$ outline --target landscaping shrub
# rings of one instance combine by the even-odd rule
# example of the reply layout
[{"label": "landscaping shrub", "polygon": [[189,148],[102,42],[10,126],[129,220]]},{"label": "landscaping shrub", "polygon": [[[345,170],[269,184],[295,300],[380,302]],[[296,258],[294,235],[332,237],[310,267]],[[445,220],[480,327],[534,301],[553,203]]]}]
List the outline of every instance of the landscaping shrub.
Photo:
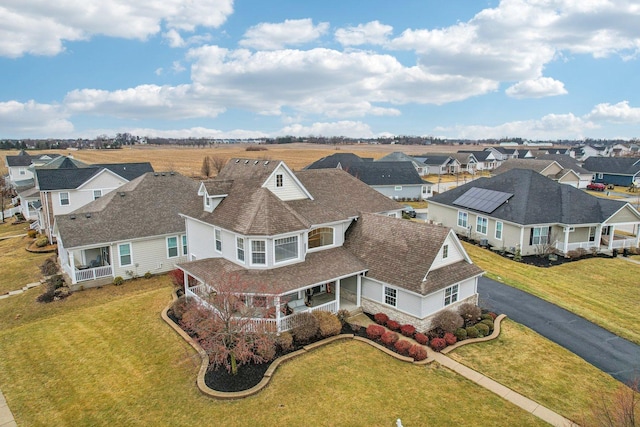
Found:
[{"label": "landscaping shrub", "polygon": [[400,330],[401,334],[407,337],[412,337],[415,333],[416,329],[413,325],[407,324],[400,326]]},{"label": "landscaping shrub", "polygon": [[55,257],[50,257],[45,260],[39,267],[41,272],[44,276],[50,276],[56,274],[58,270],[58,268]]},{"label": "landscaping shrub", "polygon": [[387,328],[391,329],[393,331],[397,331],[400,329],[400,325],[399,322],[392,320],[388,320],[386,323]]},{"label": "landscaping shrub", "polygon": [[350,317],[350,313],[348,310],[344,309],[340,309],[337,313],[337,315],[336,315],[342,326],[343,326],[347,323],[347,319]]},{"label": "landscaping shrub", "polygon": [[498,317],[496,313],[492,312],[488,312],[488,313],[492,318],[495,321],[496,318]]},{"label": "landscaping shrub", "polygon": [[[255,354],[260,358],[265,361],[271,361],[275,359],[276,351],[276,343],[271,339],[268,343],[264,343],[264,342],[259,345],[255,345],[254,350]],[[253,334],[248,334],[244,336],[248,343],[254,343],[259,341],[259,339],[255,337],[251,336]]]},{"label": "landscaping shrub", "polygon": [[455,312],[450,310],[446,310],[440,312],[434,316],[431,325],[434,329],[439,328],[445,332],[449,332],[453,333],[456,329],[461,327],[464,323],[462,316]]},{"label": "landscaping shrub", "polygon": [[287,332],[283,332],[278,336],[276,338],[276,345],[280,348],[282,352],[287,352],[293,348],[293,337],[291,333]]},{"label": "landscaping shrub", "polygon": [[31,238],[35,238],[37,235],[38,234],[36,230],[30,229],[27,234],[28,237]]},{"label": "landscaping shrub", "polygon": [[196,331],[204,331],[211,330],[211,328],[205,326],[211,325],[211,314],[210,310],[199,304],[195,303],[196,304],[189,304],[186,310],[181,317],[179,322],[183,330],[192,336],[196,335]]},{"label": "landscaping shrub", "polygon": [[150,279],[152,277],[152,273],[149,271],[148,271],[144,274],[144,278],[146,279]]},{"label": "landscaping shrub", "polygon": [[480,320],[492,320],[494,319],[489,313],[486,313],[482,314],[480,318],[482,319]]},{"label": "landscaping shrub", "polygon": [[381,341],[386,345],[392,345],[396,343],[399,339],[399,335],[395,332],[391,331],[386,331],[381,337]]},{"label": "landscaping shrub", "polygon": [[71,294],[68,287],[66,286],[62,275],[55,275],[48,278],[44,285],[44,292],[36,298],[38,302],[47,303],[66,298]]},{"label": "landscaping shrub", "polygon": [[475,326],[481,336],[484,336],[482,337],[489,335],[489,326],[486,326],[488,325],[481,323],[479,323],[475,325]]},{"label": "landscaping shrub", "polygon": [[458,312],[463,318],[466,322],[475,321],[480,319],[481,313],[481,309],[473,303],[462,303],[458,308]]},{"label": "landscaping shrub", "polygon": [[412,345],[409,341],[403,340],[398,340],[394,345],[395,350],[399,353],[403,355],[408,355],[408,352]]},{"label": "landscaping shrub", "polygon": [[457,341],[457,339],[455,335],[451,333],[445,333],[444,338],[443,338],[448,346],[451,345],[455,344]]},{"label": "landscaping shrub", "polygon": [[124,282],[124,281],[123,277],[119,276],[116,276],[113,280],[113,282],[112,283],[117,286],[123,284]]},{"label": "landscaping shrub", "polygon": [[319,333],[323,338],[326,337],[337,335],[341,332],[342,325],[336,316],[331,313],[323,311],[316,311],[311,314],[318,320]]},{"label": "landscaping shrub", "polygon": [[182,318],[184,314],[188,311],[192,304],[194,304],[193,299],[188,299],[183,295],[175,300],[171,308],[175,317],[179,322]]},{"label": "landscaping shrub", "polygon": [[319,323],[316,317],[310,313],[305,312],[297,315],[299,326],[293,329],[292,332],[294,339],[300,343],[305,344],[311,340],[318,334],[319,330]]},{"label": "landscaping shrub", "polygon": [[376,313],[374,316],[374,321],[379,324],[381,325],[385,325],[389,318],[386,314],[382,313]]},{"label": "landscaping shrub", "polygon": [[478,338],[479,334],[479,332],[476,326],[471,326],[466,328],[467,337],[470,338]]},{"label": "landscaping shrub", "polygon": [[182,270],[178,269],[171,270],[168,274],[174,287],[178,289],[184,289],[184,274]]},{"label": "landscaping shrub", "polygon": [[424,345],[428,345],[429,339],[427,335],[420,333],[416,333],[414,337],[415,340],[420,344]]},{"label": "landscaping shrub", "polygon": [[430,342],[430,346],[434,351],[439,352],[443,350],[446,346],[446,342],[444,338],[433,338]]},{"label": "landscaping shrub", "polygon": [[35,245],[40,248],[43,247],[47,246],[49,242],[48,238],[45,236],[39,236],[35,241]]},{"label": "landscaping shrub", "polygon": [[371,324],[373,325],[369,325],[366,329],[366,333],[368,338],[375,340],[379,339],[385,332],[385,328],[383,326],[379,325]]},{"label": "landscaping shrub", "polygon": [[413,358],[415,361],[419,361],[423,360],[427,358],[427,351],[424,347],[420,345],[415,344],[410,347],[409,352],[409,356]]},{"label": "landscaping shrub", "polygon": [[491,319],[483,319],[485,320],[480,320],[482,321],[478,323],[484,324],[488,326],[490,331],[493,331],[494,327],[494,321]]},{"label": "landscaping shrub", "polygon": [[454,334],[459,342],[467,338],[467,333],[466,329],[462,328],[458,328],[455,332]]}]

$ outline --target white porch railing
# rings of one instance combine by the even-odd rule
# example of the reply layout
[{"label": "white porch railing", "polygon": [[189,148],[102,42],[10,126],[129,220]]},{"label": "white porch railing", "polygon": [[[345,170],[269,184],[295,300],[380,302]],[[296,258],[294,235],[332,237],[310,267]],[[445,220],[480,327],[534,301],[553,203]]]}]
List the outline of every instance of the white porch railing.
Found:
[{"label": "white porch railing", "polygon": [[76,270],[75,273],[76,282],[92,280],[104,277],[112,276],[112,271],[113,271],[111,266],[103,266],[99,267],[80,270]]},{"label": "white porch railing", "polygon": [[[599,247],[598,243],[596,242],[577,242],[575,243],[568,243],[567,247],[567,251],[570,251],[580,249],[590,250],[595,247]],[[556,248],[562,249],[563,245],[563,242],[558,241],[557,243],[556,241]]]},{"label": "white porch railing", "polygon": [[617,237],[613,240],[612,244],[612,248],[615,249],[622,249],[636,246],[634,238],[617,238]]},{"label": "white porch railing", "polygon": [[30,224],[29,228],[32,230],[40,229],[39,228],[39,220],[36,220]]}]

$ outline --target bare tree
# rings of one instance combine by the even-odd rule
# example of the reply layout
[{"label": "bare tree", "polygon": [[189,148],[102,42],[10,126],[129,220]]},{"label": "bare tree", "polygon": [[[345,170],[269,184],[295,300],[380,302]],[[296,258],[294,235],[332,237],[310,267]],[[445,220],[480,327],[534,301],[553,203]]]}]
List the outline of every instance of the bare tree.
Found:
[{"label": "bare tree", "polygon": [[273,306],[273,298],[257,294],[255,288],[251,287],[236,273],[226,273],[217,278],[214,291],[204,298],[204,304],[195,304],[182,316],[181,325],[196,334],[199,342],[209,356],[213,367],[223,366],[234,375],[238,372],[238,365],[249,363],[263,363],[275,358],[275,327],[269,327],[267,323],[254,321],[274,313],[278,308]]},{"label": "bare tree", "polygon": [[214,155],[209,157],[212,170],[213,172],[214,170],[216,175],[217,175],[227,163],[228,159],[227,159],[223,157]]},{"label": "bare tree", "polygon": [[201,174],[204,178],[208,178],[211,176],[212,172],[212,165],[211,158],[207,156],[203,157],[203,162],[201,168]]},{"label": "bare tree", "polygon": [[640,399],[639,395],[640,389],[640,377],[630,382],[629,386],[620,385],[614,394],[612,399],[607,399],[602,395],[598,396],[592,407],[591,416],[581,422],[584,427],[634,427],[638,425],[637,420],[640,415]]}]

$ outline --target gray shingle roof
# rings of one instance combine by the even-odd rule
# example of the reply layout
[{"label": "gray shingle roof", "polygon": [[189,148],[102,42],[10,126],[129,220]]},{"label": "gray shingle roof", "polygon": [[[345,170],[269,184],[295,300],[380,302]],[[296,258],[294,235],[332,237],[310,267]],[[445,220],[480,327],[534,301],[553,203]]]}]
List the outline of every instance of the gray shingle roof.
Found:
[{"label": "gray shingle roof", "polygon": [[400,152],[393,152],[377,160],[380,161],[407,161],[411,162],[420,167],[425,167],[426,165],[417,159],[404,153]]},{"label": "gray shingle roof", "polygon": [[[178,215],[182,205],[192,198],[192,194],[196,193],[198,188],[197,182],[176,173],[147,173],[69,214],[56,216],[56,224],[65,247],[68,248],[163,235],[171,233],[185,233],[185,220]],[[89,212],[90,218],[86,217]]]},{"label": "gray shingle roof", "polygon": [[429,154],[424,156],[414,156],[426,165],[434,166],[438,166],[446,164],[450,162],[452,158],[449,154]]},{"label": "gray shingle roof", "polygon": [[332,155],[324,157],[312,163],[303,169],[313,169],[336,168],[340,165],[344,169],[345,169],[354,163],[360,163],[365,161],[364,159],[352,153],[337,153]]},{"label": "gray shingle roof", "polygon": [[130,181],[146,173],[155,171],[149,162],[139,162],[137,163],[128,163],[106,164],[96,164],[91,166],[96,167],[102,167],[111,171],[124,178],[129,181]]},{"label": "gray shingle roof", "polygon": [[452,202],[471,188],[483,188],[515,195],[487,216],[524,225],[555,223],[566,224],[592,224],[601,223],[626,204],[625,202],[601,198],[589,195],[583,191],[568,185],[560,184],[532,170],[514,169],[491,178],[480,178],[456,188],[432,197],[429,203],[437,203],[458,208]]},{"label": "gray shingle roof", "polygon": [[24,166],[25,167],[31,165],[32,161],[31,156],[27,155],[14,155],[12,156],[6,156],[6,163],[8,167],[20,167]]},{"label": "gray shingle roof", "polygon": [[349,167],[344,168],[348,173],[359,179],[368,185],[420,185],[424,184],[422,179],[411,162],[395,161],[377,161],[373,162],[352,163]]},{"label": "gray shingle roof", "polygon": [[40,190],[45,191],[68,189],[75,189],[106,168],[129,181],[146,173],[154,171],[149,162],[142,163],[133,163],[94,165],[87,167],[79,167],[55,169],[42,168],[37,168],[35,172]]},{"label": "gray shingle roof", "polygon": [[[366,264],[369,270],[366,276],[413,291],[422,295],[426,295],[462,280],[481,274],[482,270],[474,264],[463,261],[429,272],[432,265],[450,231],[449,228],[404,220],[373,214],[363,214],[348,231],[344,247],[357,256]],[[427,274],[427,280],[422,280]]]},{"label": "gray shingle roof", "polygon": [[589,171],[596,173],[606,173],[622,175],[634,175],[640,172],[640,158],[618,157],[589,157],[584,162],[583,167]]},{"label": "gray shingle roof", "polygon": [[473,154],[476,158],[477,160],[482,162],[487,161],[487,158],[491,155],[491,151],[482,151],[464,150],[460,150],[457,152],[462,153],[466,153]]},{"label": "gray shingle roof", "polygon": [[577,160],[565,154],[543,154],[536,157],[536,159],[547,160],[551,160],[555,161],[561,165],[565,169],[570,169],[579,174],[587,174],[591,173],[590,171],[581,166]]},{"label": "gray shingle roof", "polygon": [[553,160],[531,159],[508,159],[492,172],[497,175],[513,169],[529,169],[541,173],[542,171],[553,163]]}]

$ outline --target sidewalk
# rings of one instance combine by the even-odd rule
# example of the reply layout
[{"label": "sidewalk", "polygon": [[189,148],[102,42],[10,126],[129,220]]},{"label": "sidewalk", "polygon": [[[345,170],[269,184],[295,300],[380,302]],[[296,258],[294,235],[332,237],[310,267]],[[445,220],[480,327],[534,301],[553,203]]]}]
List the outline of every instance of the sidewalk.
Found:
[{"label": "sidewalk", "polygon": [[[555,412],[512,390],[478,372],[467,367],[441,353],[429,349],[429,359],[435,361],[449,369],[461,375],[523,409],[531,414],[556,427],[579,427],[575,423]],[[349,321],[364,327],[374,323],[369,317],[363,314],[360,314],[349,319]]]},{"label": "sidewalk", "polygon": [[8,406],[4,397],[0,389],[0,427],[18,427],[14,419],[13,415]]},{"label": "sidewalk", "polygon": [[[24,292],[35,287],[41,286],[42,282],[42,281],[38,282],[35,282],[27,284],[20,289],[14,290],[0,295],[0,300],[7,298],[11,297],[10,296],[22,294]],[[1,423],[0,427],[3,427]]]}]

